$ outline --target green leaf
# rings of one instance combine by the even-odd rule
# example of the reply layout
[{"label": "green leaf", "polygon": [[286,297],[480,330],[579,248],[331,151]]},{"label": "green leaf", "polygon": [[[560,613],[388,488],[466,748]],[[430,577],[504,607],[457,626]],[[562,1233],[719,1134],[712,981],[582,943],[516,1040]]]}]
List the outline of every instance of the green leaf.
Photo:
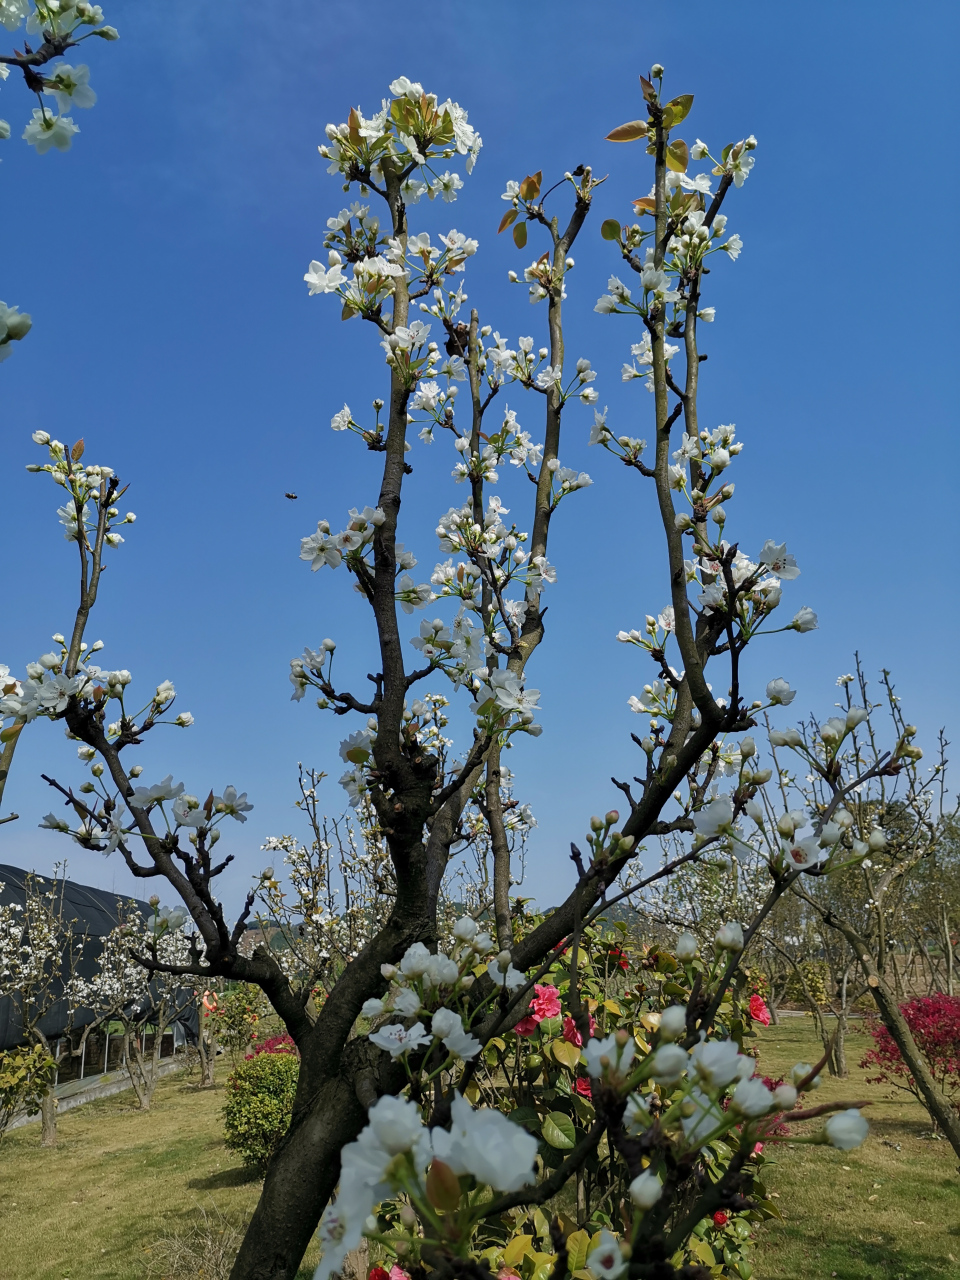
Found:
[{"label": "green leaf", "polygon": [[515,243],[518,248],[523,249],[527,242],[527,229],[526,222],[522,222],[515,226],[513,230],[513,238]]},{"label": "green leaf", "polygon": [[685,94],[674,98],[667,103],[665,109],[671,112],[673,124],[679,124],[688,114],[692,106],[694,99],[693,94]]},{"label": "green leaf", "polygon": [[551,1049],[554,1059],[573,1071],[579,1062],[581,1051],[578,1047],[563,1039],[558,1039],[551,1042]]},{"label": "green leaf", "polygon": [[682,139],[676,139],[669,143],[666,150],[666,163],[668,168],[675,172],[685,172],[689,162],[689,153],[687,145]]},{"label": "green leaf", "polygon": [[551,1112],[544,1120],[542,1129],[543,1137],[548,1144],[556,1149],[565,1150],[572,1149],[575,1145],[575,1128],[571,1119],[561,1112]]},{"label": "green leaf", "polygon": [[648,131],[647,120],[635,120],[616,127],[606,136],[606,140],[617,142],[628,142],[645,137]]},{"label": "green leaf", "polygon": [[514,1237],[508,1242],[503,1251],[503,1258],[505,1265],[512,1267],[516,1266],[526,1254],[530,1252],[533,1244],[533,1235],[523,1234]]},{"label": "green leaf", "polygon": [[568,1256],[568,1266],[572,1274],[585,1267],[586,1259],[589,1249],[590,1237],[586,1231],[580,1229],[570,1234],[566,1240]]},{"label": "green leaf", "polygon": [[621,234],[621,225],[617,219],[610,218],[604,221],[601,226],[601,235],[605,240],[612,241],[618,241]]},{"label": "green leaf", "polygon": [[700,1259],[700,1261],[711,1267],[715,1265],[717,1261],[712,1247],[705,1240],[698,1240],[692,1247],[691,1251]]},{"label": "green leaf", "polygon": [[528,1106],[523,1106],[515,1109],[509,1113],[510,1120],[524,1128],[529,1132],[536,1133],[540,1131],[540,1116],[534,1107]]},{"label": "green leaf", "polygon": [[498,235],[515,221],[518,216],[518,209],[512,208],[505,213],[498,228]]}]

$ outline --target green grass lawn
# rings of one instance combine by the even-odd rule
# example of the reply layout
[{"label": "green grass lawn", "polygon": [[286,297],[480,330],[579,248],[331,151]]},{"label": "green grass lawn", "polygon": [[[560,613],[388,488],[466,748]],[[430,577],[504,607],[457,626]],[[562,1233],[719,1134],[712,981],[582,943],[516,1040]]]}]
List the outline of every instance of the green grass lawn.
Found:
[{"label": "green grass lawn", "polygon": [[[143,1280],[159,1237],[185,1230],[198,1221],[201,1209],[240,1224],[258,1202],[260,1183],[223,1144],[220,1112],[224,1098],[223,1086],[202,1092],[178,1075],[161,1080],[150,1112],[136,1110],[132,1091],[70,1110],[59,1119],[59,1144],[54,1150],[41,1149],[39,1123],[9,1133],[0,1144],[0,1280]],[[313,1250],[300,1274],[309,1277],[318,1258]]]},{"label": "green grass lawn", "polygon": [[[260,1184],[222,1144],[222,1088],[201,1092],[179,1075],[160,1082],[152,1111],[140,1114],[129,1092],[70,1111],[60,1119],[60,1145],[53,1151],[41,1150],[39,1123],[11,1133],[0,1143],[0,1280],[144,1280],[163,1235],[186,1230],[198,1221],[202,1210],[240,1224],[256,1204]],[[960,1179],[949,1144],[921,1136],[931,1129],[924,1111],[906,1095],[866,1082],[857,1064],[865,1041],[854,1033],[849,1039],[850,1078],[840,1082],[826,1077],[816,1100],[872,1098],[870,1136],[863,1147],[853,1152],[786,1144],[769,1147],[765,1178],[785,1219],[762,1227],[754,1280],[929,1280],[960,1276]],[[799,1060],[816,1061],[818,1045],[809,1018],[794,1018],[760,1033],[761,1071],[776,1077]],[[300,1276],[309,1277],[317,1257],[312,1249]]]},{"label": "green grass lawn", "polygon": [[[765,1166],[766,1183],[775,1193],[785,1221],[763,1227],[755,1272],[756,1280],[818,1280],[825,1276],[843,1280],[931,1280],[935,1277],[960,1277],[960,1177],[957,1160],[947,1142],[931,1140],[928,1115],[907,1093],[865,1082],[866,1073],[857,1065],[869,1041],[855,1031],[848,1037],[848,1078],[841,1081],[825,1076],[814,1101],[874,1100],[865,1112],[872,1129],[863,1147],[846,1153],[826,1147],[779,1144],[767,1149],[774,1161]],[[783,1025],[762,1030],[759,1039],[761,1072],[777,1077],[798,1061],[817,1062],[821,1051],[809,1017],[785,1019]]]}]

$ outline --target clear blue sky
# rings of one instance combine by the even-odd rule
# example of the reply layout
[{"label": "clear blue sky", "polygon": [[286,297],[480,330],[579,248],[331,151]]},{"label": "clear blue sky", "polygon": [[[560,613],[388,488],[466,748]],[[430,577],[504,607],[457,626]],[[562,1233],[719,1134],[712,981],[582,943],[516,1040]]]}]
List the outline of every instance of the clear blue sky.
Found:
[{"label": "clear blue sky", "polygon": [[[950,211],[957,198],[957,6],[940,2],[702,3],[653,7],[622,3],[482,4],[407,11],[388,3],[198,6],[191,0],[152,5],[111,4],[122,42],[88,49],[98,107],[74,114],[82,130],[69,154],[38,157],[17,139],[30,106],[11,76],[0,96],[15,137],[2,147],[3,298],[34,313],[34,330],[0,370],[5,478],[2,660],[19,670],[72,622],[76,567],[56,521],[53,486],[25,472],[37,426],[68,442],[84,435],[89,459],[113,465],[131,486],[127,500],[139,518],[106,576],[90,637],[106,640],[105,662],[130,668],[143,689],[170,677],[198,723],[189,731],[157,731],[141,754],[149,779],[171,772],[199,795],[232,781],[256,803],[248,823],[227,833],[239,867],[226,896],[238,899],[267,834],[298,830],[293,804],[298,759],[339,775],[338,742],[351,725],[289,700],[288,659],[329,634],[339,639],[341,672],[374,669],[368,621],[344,574],[312,574],[298,559],[299,537],[377,496],[374,459],[327,423],[345,399],[359,408],[385,389],[385,370],[370,327],[341,323],[331,298],[309,298],[301,278],[343,196],[316,153],[327,120],[342,120],[353,102],[371,112],[399,73],[465,105],[486,146],[457,205],[427,207],[415,229],[461,230],[481,240],[466,286],[484,321],[515,338],[545,320],[505,278],[530,259],[495,234],[505,181],[542,168],[547,182],[583,161],[611,174],[576,252],[568,308],[568,356],[593,359],[601,398],[622,431],[649,436],[651,397],[618,377],[633,332],[628,321],[591,312],[616,261],[598,234],[602,217],[623,218],[651,182],[643,150],[603,142],[610,127],[641,114],[637,74],[663,61],[670,92],[697,95],[686,133],[719,146],[753,132],[760,139],[755,172],[729,205],[745,251],[709,278],[718,321],[708,333],[701,420],[735,423],[744,442],[730,529],[749,552],[769,536],[786,541],[803,569],[784,605],[817,609],[821,630],[769,640],[752,667],[757,684],[783,674],[800,690],[795,710],[826,712],[858,646],[869,670],[889,665],[926,746],[940,724],[957,731],[955,519],[949,443],[955,432],[956,264]],[[667,583],[648,488],[586,445],[588,410],[570,408],[562,461],[589,470],[597,483],[560,509],[551,556],[561,572],[530,682],[542,688],[544,735],[513,753],[522,796],[538,813],[528,884],[547,902],[569,882],[566,850],[591,814],[617,801],[608,776],[636,771],[627,699],[652,674],[613,636],[667,603]],[[66,853],[75,878],[118,890],[131,884],[118,860],[105,861],[36,826],[52,800],[40,771],[80,780],[73,749],[58,727],[40,721],[24,734],[4,803],[23,816],[0,829],[0,860],[46,869]],[[436,556],[435,517],[463,495],[449,480],[450,453],[419,454],[405,509],[408,537],[428,575]],[[522,421],[541,439],[537,406],[517,395]],[[335,813],[344,795],[331,780],[326,804]]]}]

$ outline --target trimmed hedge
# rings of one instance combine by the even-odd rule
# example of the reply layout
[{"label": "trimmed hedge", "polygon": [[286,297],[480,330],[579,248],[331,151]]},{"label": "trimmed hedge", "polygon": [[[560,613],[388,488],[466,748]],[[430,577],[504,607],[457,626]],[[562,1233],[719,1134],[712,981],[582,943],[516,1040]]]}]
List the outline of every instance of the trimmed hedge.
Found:
[{"label": "trimmed hedge", "polygon": [[232,1072],[227,1081],[228,1096],[223,1110],[226,1146],[239,1154],[246,1165],[264,1168],[289,1127],[299,1070],[299,1057],[288,1052],[264,1052],[248,1058]]}]

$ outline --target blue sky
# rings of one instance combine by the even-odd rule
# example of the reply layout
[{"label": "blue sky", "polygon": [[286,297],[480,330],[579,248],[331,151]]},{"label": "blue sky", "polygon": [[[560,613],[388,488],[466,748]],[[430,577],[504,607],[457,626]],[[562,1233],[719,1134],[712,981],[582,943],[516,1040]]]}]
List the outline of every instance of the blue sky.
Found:
[{"label": "blue sky", "polygon": [[[603,217],[630,218],[630,202],[651,184],[644,150],[602,141],[612,126],[642,114],[637,75],[661,60],[670,92],[697,95],[685,132],[718,147],[752,132],[760,139],[755,172],[729,202],[730,225],[746,242],[738,263],[718,263],[707,288],[719,318],[706,335],[701,422],[735,422],[746,447],[737,464],[729,533],[754,554],[766,536],[787,541],[803,572],[786,590],[785,611],[812,605],[822,629],[768,639],[748,667],[756,687],[781,674],[800,690],[793,711],[826,713],[858,647],[869,671],[889,665],[924,745],[958,721],[950,440],[955,429],[956,269],[948,211],[956,201],[956,7],[945,3],[690,4],[652,9],[623,3],[484,4],[417,13],[377,0],[352,8],[293,0],[280,11],[238,0],[231,7],[118,3],[108,8],[122,41],[87,49],[99,105],[74,115],[82,130],[69,154],[38,157],[17,139],[30,106],[12,76],[0,93],[0,111],[15,128],[2,153],[3,298],[34,314],[34,330],[2,368],[6,546],[0,569],[5,606],[0,659],[19,670],[72,623],[76,569],[57,522],[54,487],[22,468],[36,457],[29,433],[40,426],[120,472],[139,520],[111,561],[89,638],[103,637],[107,664],[129,667],[144,690],[169,677],[198,723],[189,731],[157,730],[140,753],[147,777],[172,773],[200,795],[231,782],[249,791],[256,810],[224,840],[238,860],[223,894],[234,903],[259,865],[265,835],[299,830],[293,804],[298,759],[339,776],[338,742],[353,725],[289,700],[288,659],[329,634],[339,640],[338,669],[361,685],[374,660],[368,621],[344,574],[312,573],[298,559],[299,540],[324,516],[338,529],[348,507],[376,499],[374,459],[327,423],[345,400],[358,410],[386,388],[382,357],[370,327],[342,323],[331,298],[309,298],[301,277],[344,197],[315,151],[326,125],[358,103],[370,114],[399,73],[466,107],[486,146],[457,204],[417,206],[413,229],[463,231],[481,241],[466,277],[470,303],[502,334],[542,336],[545,313],[505,280],[533,257],[495,234],[505,182],[542,168],[546,184],[582,161],[610,174],[576,250],[567,313],[567,356],[592,359],[602,402],[621,431],[649,437],[651,397],[618,374],[636,332],[627,320],[591,311],[617,261],[598,233]],[[566,851],[591,814],[617,801],[608,777],[637,771],[626,700],[653,674],[614,635],[667,603],[667,583],[649,488],[587,445],[589,410],[569,408],[562,461],[589,470],[596,483],[560,508],[550,555],[561,573],[529,682],[542,689],[544,735],[510,753],[520,795],[538,814],[527,885],[547,903],[570,881]],[[40,772],[80,780],[73,749],[57,726],[39,722],[23,735],[4,803],[22,818],[0,828],[0,860],[46,869],[66,854],[75,878],[122,890],[132,883],[119,862],[88,854],[36,825],[51,803]],[[426,579],[436,559],[435,517],[463,497],[450,479],[451,455],[418,449],[403,516]],[[541,438],[539,402],[506,396],[535,438]],[[513,475],[502,496],[521,519],[528,496]],[[339,811],[344,793],[330,780],[326,807]]]}]

